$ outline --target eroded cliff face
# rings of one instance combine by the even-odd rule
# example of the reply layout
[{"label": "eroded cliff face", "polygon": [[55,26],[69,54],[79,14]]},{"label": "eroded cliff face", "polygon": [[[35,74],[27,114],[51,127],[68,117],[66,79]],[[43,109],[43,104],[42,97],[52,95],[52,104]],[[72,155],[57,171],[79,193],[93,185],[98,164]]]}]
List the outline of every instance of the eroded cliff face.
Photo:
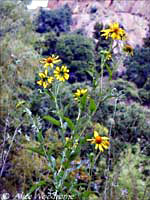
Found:
[{"label": "eroded cliff face", "polygon": [[145,37],[148,30],[148,25],[150,18],[150,1],[148,0],[49,0],[48,7],[50,9],[56,9],[66,4],[66,3],[69,5],[72,10],[73,23],[71,27],[72,32],[73,31],[80,28],[84,29],[88,36],[92,38],[94,24],[97,22],[102,22],[105,24],[109,24],[113,22],[118,22],[123,25],[128,34],[128,37],[130,44],[134,46],[139,45],[141,46],[143,43],[143,38]]}]

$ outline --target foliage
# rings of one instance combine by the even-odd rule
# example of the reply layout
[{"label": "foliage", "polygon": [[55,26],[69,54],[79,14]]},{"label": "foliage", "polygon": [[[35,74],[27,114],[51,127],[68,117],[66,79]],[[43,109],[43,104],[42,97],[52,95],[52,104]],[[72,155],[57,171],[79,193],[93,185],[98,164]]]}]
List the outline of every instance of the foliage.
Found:
[{"label": "foliage", "polygon": [[34,80],[35,75],[34,70],[35,70],[34,66],[38,65],[37,58],[39,58],[38,54],[34,50],[32,46],[36,36],[32,31],[32,24],[30,20],[27,12],[22,5],[17,3],[13,1],[4,1],[0,2],[1,6],[0,5],[1,13],[1,32],[0,57],[0,75],[1,87],[0,91],[1,95],[1,118],[3,118],[7,113],[12,111],[15,107],[16,103],[20,97],[26,98],[27,94],[32,93],[31,88],[27,87],[28,83]]},{"label": "foliage", "polygon": [[69,34],[71,35],[62,35],[61,38],[60,36],[56,45],[56,50],[57,54],[59,54],[64,63],[69,66],[70,70],[70,81],[74,83],[74,79],[80,81],[81,81],[85,80],[86,76],[86,75],[85,71],[89,69],[91,67],[91,63],[94,64],[94,52],[93,54],[94,49],[94,45],[93,41],[81,35],[73,34]]},{"label": "foliage", "polygon": [[114,80],[111,82],[111,86],[112,88],[116,88],[118,92],[121,91],[122,91],[127,98],[129,100],[138,101],[136,102],[141,102],[141,100],[138,93],[138,90],[135,84],[131,82],[124,80],[120,78],[116,80]]},{"label": "foliage", "polygon": [[61,8],[54,10],[48,10],[40,9],[39,15],[37,17],[35,23],[35,30],[40,33],[43,33],[53,31],[57,33],[58,34],[62,32],[68,32],[70,29],[70,25],[72,22],[71,14],[71,10],[67,4]]},{"label": "foliage", "polygon": [[57,37],[55,32],[50,32],[45,34],[43,34],[45,35],[36,41],[35,42],[34,47],[36,51],[43,56],[46,56],[56,53],[56,45],[58,41],[58,37]]},{"label": "foliage", "polygon": [[141,154],[140,150],[139,145],[134,146],[128,145],[126,151],[122,153],[120,161],[116,166],[113,173],[111,175],[113,184],[111,184],[110,192],[111,191],[113,192],[111,193],[110,193],[111,199],[115,199],[118,198],[122,200],[129,199],[133,200],[136,199],[141,200],[139,199],[144,199],[148,200],[148,192],[150,187],[149,183],[150,177],[150,173],[148,176],[144,173],[150,171],[148,157],[142,154]]},{"label": "foliage", "polygon": [[[0,172],[0,188],[4,188],[11,193],[12,199],[16,192],[20,191],[28,195],[32,194],[33,199],[43,199],[40,195],[47,195],[50,190],[57,195],[70,195],[75,199],[134,199],[146,199],[148,194],[149,184],[149,166],[149,162],[146,156],[150,156],[150,133],[149,135],[150,126],[149,122],[150,112],[135,102],[148,101],[142,93],[149,91],[149,76],[142,84],[144,91],[138,89],[133,83],[120,79],[111,81],[113,71],[119,63],[114,59],[113,48],[119,47],[119,44],[124,41],[115,41],[116,46],[113,45],[115,39],[112,37],[107,40],[100,35],[100,30],[105,28],[99,24],[95,25],[95,30],[94,37],[98,40],[95,48],[95,42],[81,34],[58,34],[61,32],[68,32],[71,21],[71,14],[67,6],[53,11],[40,10],[41,14],[37,20],[41,20],[41,28],[39,23],[36,27],[47,34],[40,36],[32,31],[32,24],[27,14],[21,11],[20,4],[7,2],[2,7],[2,24],[6,19],[6,26],[2,27],[1,47],[0,56],[0,76],[2,83],[1,94],[2,104],[1,108],[5,111],[5,115],[9,114],[6,119],[5,126],[0,129],[3,133],[0,138],[2,148],[0,165],[2,166]],[[19,9],[16,22],[19,26],[11,27],[13,15],[11,12],[17,14],[16,9]],[[149,52],[148,48],[142,50],[140,60],[136,57],[137,61],[137,65],[142,65],[141,60],[142,55],[146,56]],[[127,58],[125,62],[129,65],[131,61],[136,54],[136,50],[132,58]],[[45,58],[40,62],[39,53],[50,57]],[[14,31],[14,33],[9,32],[7,24]],[[66,83],[70,75],[70,82],[76,82],[72,84]],[[104,79],[105,69],[109,77]],[[33,44],[37,52],[33,49]],[[96,12],[95,9],[90,12]],[[25,26],[24,21],[28,23]],[[114,36],[117,37],[117,31]],[[142,70],[144,74],[145,67]],[[56,54],[51,56],[48,54]],[[55,62],[58,58],[59,62]],[[56,55],[59,54],[60,58]]]},{"label": "foliage", "polygon": [[142,107],[137,104],[134,104],[129,106],[123,105],[121,105],[117,108],[121,111],[119,112],[117,112],[115,120],[115,129],[113,132],[114,136],[117,135],[121,140],[130,142],[131,143],[136,143],[138,142],[138,138],[142,138],[144,136],[149,138],[150,136],[148,132],[147,133],[147,129],[149,129],[149,123],[147,122],[145,112]]},{"label": "foliage", "polygon": [[150,70],[149,66],[150,62],[150,56],[149,58],[150,52],[150,48],[136,47],[134,51],[134,55],[131,57],[127,57],[124,62],[125,67],[126,65],[127,70],[126,72],[127,80],[132,81],[139,87],[143,87],[147,80],[149,76]]},{"label": "foliage", "polygon": [[31,22],[29,18],[29,14],[26,9],[25,5],[17,0],[9,1],[11,0],[8,0],[4,1],[0,1],[0,14],[1,12],[0,21],[0,37],[5,36],[5,34],[11,33],[14,36],[19,30],[20,32],[20,28],[27,28],[27,27],[31,29]]},{"label": "foliage", "polygon": [[149,29],[145,38],[143,39],[144,43],[143,47],[148,48],[146,47],[150,48],[150,23],[148,29],[149,27]]},{"label": "foliage", "polygon": [[[95,116],[95,120],[104,124],[108,127],[109,127],[111,122],[113,126],[112,135],[114,139],[117,138],[121,141],[124,141],[132,143],[136,143],[138,142],[138,138],[145,142],[145,138],[150,138],[150,135],[148,131],[150,127],[147,119],[149,116],[149,112],[148,114],[144,108],[137,103],[136,103],[129,105],[125,104],[122,100],[124,99],[119,99],[120,103],[117,104],[115,117],[113,120],[113,113],[115,109],[113,100],[109,102],[101,104],[101,105]],[[149,153],[149,152],[150,151],[146,152]]]}]

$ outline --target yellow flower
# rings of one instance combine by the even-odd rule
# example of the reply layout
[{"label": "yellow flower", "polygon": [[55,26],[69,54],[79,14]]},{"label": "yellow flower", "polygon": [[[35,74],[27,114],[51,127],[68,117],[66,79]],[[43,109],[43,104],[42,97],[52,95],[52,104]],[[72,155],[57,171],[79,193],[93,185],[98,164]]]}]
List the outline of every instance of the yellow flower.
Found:
[{"label": "yellow flower", "polygon": [[133,55],[133,50],[132,46],[128,45],[130,44],[125,44],[123,48],[123,51],[131,55],[132,57]]},{"label": "yellow flower", "polygon": [[60,61],[59,56],[55,56],[53,53],[52,56],[47,57],[49,58],[43,58],[43,60],[39,62],[44,63],[45,63],[44,67],[46,67],[50,66],[52,69],[55,63],[56,64],[60,62],[61,60]]},{"label": "yellow flower", "polygon": [[49,84],[51,84],[53,82],[54,78],[52,76],[48,76],[48,71],[46,68],[45,72],[40,72],[39,74],[39,78],[40,76],[41,80],[37,81],[37,84],[44,87],[45,88],[47,88]]},{"label": "yellow flower", "polygon": [[108,149],[109,145],[110,144],[108,140],[109,140],[109,138],[105,136],[102,137],[101,135],[100,137],[97,131],[94,131],[94,138],[90,139],[88,139],[86,140],[91,142],[91,144],[95,144],[95,146],[96,144],[95,149],[99,149],[102,153],[105,149]]},{"label": "yellow flower", "polygon": [[87,89],[77,89],[77,90],[74,94],[75,100],[79,100],[86,92],[87,94]]},{"label": "yellow flower", "polygon": [[66,69],[68,68],[64,65],[60,67],[57,66],[55,70],[54,69],[54,74],[57,80],[64,82],[64,81],[69,79],[69,75],[68,72],[69,74],[69,69]]},{"label": "yellow flower", "polygon": [[117,40],[122,40],[126,38],[126,34],[125,30],[124,30],[121,28],[120,28],[118,23],[114,23],[112,24],[111,24],[109,29],[100,30],[102,31],[100,32],[105,32],[100,36],[105,36],[107,40],[109,36],[110,37],[114,40],[116,39]]}]

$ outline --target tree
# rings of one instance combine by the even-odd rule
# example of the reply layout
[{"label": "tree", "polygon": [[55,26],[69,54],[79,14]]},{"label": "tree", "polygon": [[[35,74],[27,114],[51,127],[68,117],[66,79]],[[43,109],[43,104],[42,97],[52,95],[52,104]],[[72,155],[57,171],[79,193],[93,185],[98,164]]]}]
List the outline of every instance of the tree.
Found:
[{"label": "tree", "polygon": [[59,35],[60,32],[68,32],[70,29],[70,25],[72,22],[72,15],[70,7],[66,4],[61,8],[54,10],[48,10],[40,9],[40,11],[38,17],[36,18],[35,25],[35,30],[40,33],[43,33],[53,31],[57,33]]}]

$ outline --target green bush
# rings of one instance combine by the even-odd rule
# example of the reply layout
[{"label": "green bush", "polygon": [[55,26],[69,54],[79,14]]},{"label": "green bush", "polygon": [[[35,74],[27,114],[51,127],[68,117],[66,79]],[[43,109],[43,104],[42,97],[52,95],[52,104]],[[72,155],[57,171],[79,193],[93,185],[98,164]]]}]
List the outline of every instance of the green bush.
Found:
[{"label": "green bush", "polygon": [[150,62],[150,48],[144,48],[136,47],[134,51],[134,55],[126,58],[124,62],[124,66],[125,65],[127,69],[126,73],[127,77],[127,80],[132,81],[139,87],[143,87],[146,82],[148,77],[150,73],[150,66],[149,68]]},{"label": "green bush", "polygon": [[25,8],[22,3],[18,3],[18,1],[12,1],[8,0],[6,1],[0,1],[0,10],[1,14],[0,27],[1,40],[0,47],[0,78],[1,86],[0,90],[1,100],[0,111],[1,119],[6,115],[11,112],[15,110],[15,105],[18,101],[20,97],[25,97],[32,92],[31,88],[27,87],[26,80],[29,82],[33,82],[35,75],[35,68],[38,64],[39,55],[35,51],[32,46],[34,42],[37,37],[32,30],[32,24],[30,19],[29,14]]},{"label": "green bush", "polygon": [[60,36],[56,45],[56,51],[57,53],[65,64],[70,68],[70,79],[74,79],[79,81],[81,80],[85,80],[85,77],[88,75],[84,72],[86,72],[86,70],[90,68],[92,62],[94,65],[94,43],[92,40],[85,37],[81,35],[75,34],[70,34],[68,35],[64,35]]},{"label": "green bush", "polygon": [[124,80],[120,78],[116,80],[114,80],[111,82],[111,86],[112,88],[116,88],[118,92],[121,91],[122,91],[127,98],[127,100],[131,100],[132,99],[134,101],[141,102],[141,100],[138,93],[138,90],[135,84],[128,81]]},{"label": "green bush", "polygon": [[140,152],[140,148],[138,144],[134,146],[128,145],[126,151],[121,153],[120,160],[115,167],[113,172],[111,176],[112,180],[111,184],[110,185],[110,191],[112,191],[112,193],[110,193],[110,199],[118,199],[123,200],[127,199],[134,200],[136,199],[139,200],[143,199],[148,200],[149,198],[149,192],[150,186],[149,182],[150,178],[150,172],[149,161],[148,157],[144,155]]},{"label": "green bush", "polygon": [[0,37],[2,37],[9,33],[11,33],[12,36],[15,36],[20,30],[20,28],[27,27],[31,29],[32,29],[32,25],[31,21],[29,17],[29,13],[28,13],[25,5],[17,0],[7,0],[5,1],[0,1],[0,11],[1,15],[0,18]]},{"label": "green bush", "polygon": [[[143,109],[143,107],[136,103],[134,104],[128,105],[122,102],[121,104],[121,102],[117,104],[115,117],[113,121],[112,137],[117,138],[121,141],[124,141],[132,143],[137,143],[138,139],[139,138],[144,140],[145,136],[148,139],[150,136],[149,130],[150,126],[147,119],[150,117],[150,113],[145,109]],[[109,127],[111,121],[113,117],[113,115],[115,108],[113,100],[112,102],[106,102],[102,103],[97,113],[96,114],[95,121],[99,122],[100,123],[105,124],[106,127]]]},{"label": "green bush", "polygon": [[61,32],[68,32],[70,29],[70,25],[72,22],[72,15],[71,10],[67,4],[61,8],[54,10],[48,10],[40,9],[39,14],[36,19],[35,22],[35,30],[40,33],[43,33],[53,31],[57,33],[58,35]]},{"label": "green bush", "polygon": [[36,41],[35,42],[34,47],[36,51],[43,56],[48,56],[52,54],[56,53],[56,46],[58,39],[58,37],[57,37],[55,32],[51,32],[44,34],[41,38]]},{"label": "green bush", "polygon": [[143,106],[144,105],[149,105],[150,103],[150,92],[146,90],[143,88],[141,88],[141,90],[140,88],[138,92],[140,97],[142,101]]}]

